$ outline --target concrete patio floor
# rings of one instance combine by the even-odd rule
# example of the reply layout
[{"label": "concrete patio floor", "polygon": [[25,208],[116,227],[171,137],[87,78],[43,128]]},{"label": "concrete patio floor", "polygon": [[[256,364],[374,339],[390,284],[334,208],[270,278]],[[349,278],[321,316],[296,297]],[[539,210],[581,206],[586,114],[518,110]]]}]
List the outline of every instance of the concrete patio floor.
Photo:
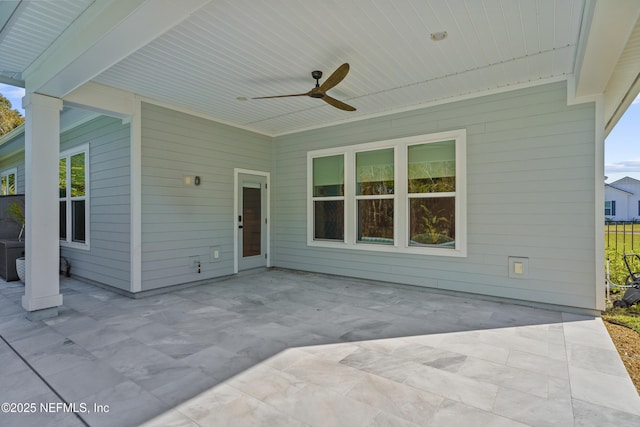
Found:
[{"label": "concrete patio floor", "polygon": [[[15,282],[0,284],[0,402],[14,403],[9,409],[35,411],[20,414],[0,412],[0,426],[320,426],[640,426],[640,400],[600,318],[438,294],[419,289],[315,274],[273,270],[136,300],[72,279],[60,279],[65,302],[57,318],[31,322],[19,304],[24,288]],[[76,408],[76,414],[65,411],[65,406]]]}]

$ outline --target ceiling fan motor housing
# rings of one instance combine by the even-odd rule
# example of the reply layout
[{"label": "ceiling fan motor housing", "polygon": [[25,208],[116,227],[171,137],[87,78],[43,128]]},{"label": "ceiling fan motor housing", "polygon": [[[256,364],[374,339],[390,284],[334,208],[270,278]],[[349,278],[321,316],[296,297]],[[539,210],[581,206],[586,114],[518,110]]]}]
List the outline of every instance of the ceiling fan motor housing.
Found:
[{"label": "ceiling fan motor housing", "polygon": [[[315,89],[316,88],[317,89],[320,87],[319,80],[322,76],[323,75],[322,71],[317,70],[313,70],[311,74],[312,76],[316,81]],[[315,92],[317,91],[312,90],[309,94],[310,97],[315,98],[322,98],[324,97],[324,93],[320,92]]]}]

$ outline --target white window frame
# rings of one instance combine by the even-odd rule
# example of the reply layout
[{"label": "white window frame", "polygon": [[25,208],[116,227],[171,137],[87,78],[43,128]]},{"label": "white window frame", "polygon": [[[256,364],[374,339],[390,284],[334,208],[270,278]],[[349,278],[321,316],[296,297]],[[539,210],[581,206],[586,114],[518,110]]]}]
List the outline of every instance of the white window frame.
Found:
[{"label": "white window frame", "polygon": [[[418,254],[455,257],[467,257],[467,234],[466,129],[449,131],[415,136],[333,148],[307,152],[307,245],[314,247],[338,248],[384,252]],[[408,194],[408,183],[407,152],[410,145],[455,140],[456,176],[456,192],[438,194],[437,197],[455,196],[455,246],[451,248],[424,246],[413,246],[409,244],[409,198],[423,195]],[[355,157],[357,152],[377,150],[394,147],[394,245],[363,242],[357,242],[357,200],[362,196],[356,196]],[[313,198],[313,158],[330,156],[344,154],[344,241],[314,240],[314,201],[321,198]]]},{"label": "white window frame", "polygon": [[[15,192],[14,194],[19,194],[18,191],[18,172],[16,167],[9,169],[0,172],[0,179],[5,178],[6,178],[8,184],[9,178],[9,176],[13,174],[15,176],[14,180]],[[9,195],[11,195],[8,193],[6,194],[1,194],[2,196]],[[0,192],[3,192],[1,188],[0,187]]]},{"label": "white window frame", "polygon": [[[390,246],[394,246],[397,241],[398,231],[399,233],[397,217],[399,198],[397,191],[398,169],[398,146],[391,144],[384,144],[376,148],[354,149],[351,158],[352,163],[350,164],[353,176],[349,178],[345,176],[345,185],[348,180],[353,180],[353,195],[351,203],[353,206],[353,225],[354,240],[355,244],[359,246],[363,245],[372,246],[372,250],[381,245]],[[356,173],[356,158],[357,153],[364,153],[372,151],[382,150],[384,149],[393,149],[394,157],[394,192],[390,195],[358,195],[355,190],[357,182]],[[359,200],[380,200],[382,199],[393,200],[394,212],[394,245],[390,245],[386,243],[381,244],[372,242],[358,241],[358,232],[357,228],[358,218],[358,213],[357,204]]]},{"label": "white window frame", "polygon": [[[327,156],[315,156],[313,157],[308,157],[308,170],[311,175],[310,178],[310,189],[308,194],[309,212],[311,217],[311,221],[313,221],[315,213],[315,206],[314,202],[319,201],[342,201],[346,206],[346,174],[344,177],[343,188],[344,188],[342,196],[313,196],[313,177],[312,173],[313,169],[313,159],[316,157],[329,157]],[[331,242],[332,244],[339,243],[343,243],[346,236],[346,229],[347,219],[345,215],[344,218],[343,228],[344,232],[343,241],[332,239],[321,239],[315,240],[315,233],[314,224],[311,224],[310,239],[317,242]],[[332,155],[343,155],[343,166],[345,175],[349,169],[346,164],[346,158],[342,152],[338,152]]]},{"label": "white window frame", "polygon": [[[67,233],[65,239],[60,238],[60,245],[66,247],[86,250],[90,250],[90,169],[89,144],[84,144],[64,151],[60,153],[59,159],[66,158],[66,178],[67,189],[65,198],[59,198],[59,201],[66,201],[66,227]],[[71,157],[84,152],[85,160],[85,195],[81,197],[71,197]],[[72,241],[73,232],[72,227],[72,201],[85,200],[85,243]]]}]

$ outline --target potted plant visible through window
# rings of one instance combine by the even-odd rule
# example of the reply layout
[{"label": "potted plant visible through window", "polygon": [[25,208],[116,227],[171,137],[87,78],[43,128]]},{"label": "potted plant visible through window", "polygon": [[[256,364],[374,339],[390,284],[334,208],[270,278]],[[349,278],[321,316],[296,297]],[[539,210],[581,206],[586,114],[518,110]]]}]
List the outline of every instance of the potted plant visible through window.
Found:
[{"label": "potted plant visible through window", "polygon": [[[22,225],[18,238],[18,242],[22,242],[23,235],[25,230],[25,221],[24,208],[23,204],[19,203],[17,200],[7,206],[7,212],[10,217]],[[26,282],[25,281],[25,257],[23,256],[16,259],[16,271],[19,278],[22,283]]]}]

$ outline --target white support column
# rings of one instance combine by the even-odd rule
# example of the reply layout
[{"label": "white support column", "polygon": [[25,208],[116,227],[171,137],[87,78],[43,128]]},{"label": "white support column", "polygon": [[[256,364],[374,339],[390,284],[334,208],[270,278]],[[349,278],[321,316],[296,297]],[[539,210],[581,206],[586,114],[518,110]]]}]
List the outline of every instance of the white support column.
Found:
[{"label": "white support column", "polygon": [[25,294],[22,298],[22,306],[33,315],[40,309],[43,316],[57,315],[57,307],[63,304],[59,288],[59,190],[60,112],[63,100],[33,93],[28,93],[23,99],[23,107],[26,113],[25,132],[25,205],[26,231],[25,246],[26,268]]},{"label": "white support column", "polygon": [[595,211],[595,260],[594,264],[595,272],[595,309],[602,311],[606,310],[605,292],[605,252],[604,229],[605,225],[604,206],[604,196],[605,190],[604,180],[605,174],[604,170],[605,160],[605,121],[604,104],[604,95],[601,95],[596,98],[595,107]]}]

